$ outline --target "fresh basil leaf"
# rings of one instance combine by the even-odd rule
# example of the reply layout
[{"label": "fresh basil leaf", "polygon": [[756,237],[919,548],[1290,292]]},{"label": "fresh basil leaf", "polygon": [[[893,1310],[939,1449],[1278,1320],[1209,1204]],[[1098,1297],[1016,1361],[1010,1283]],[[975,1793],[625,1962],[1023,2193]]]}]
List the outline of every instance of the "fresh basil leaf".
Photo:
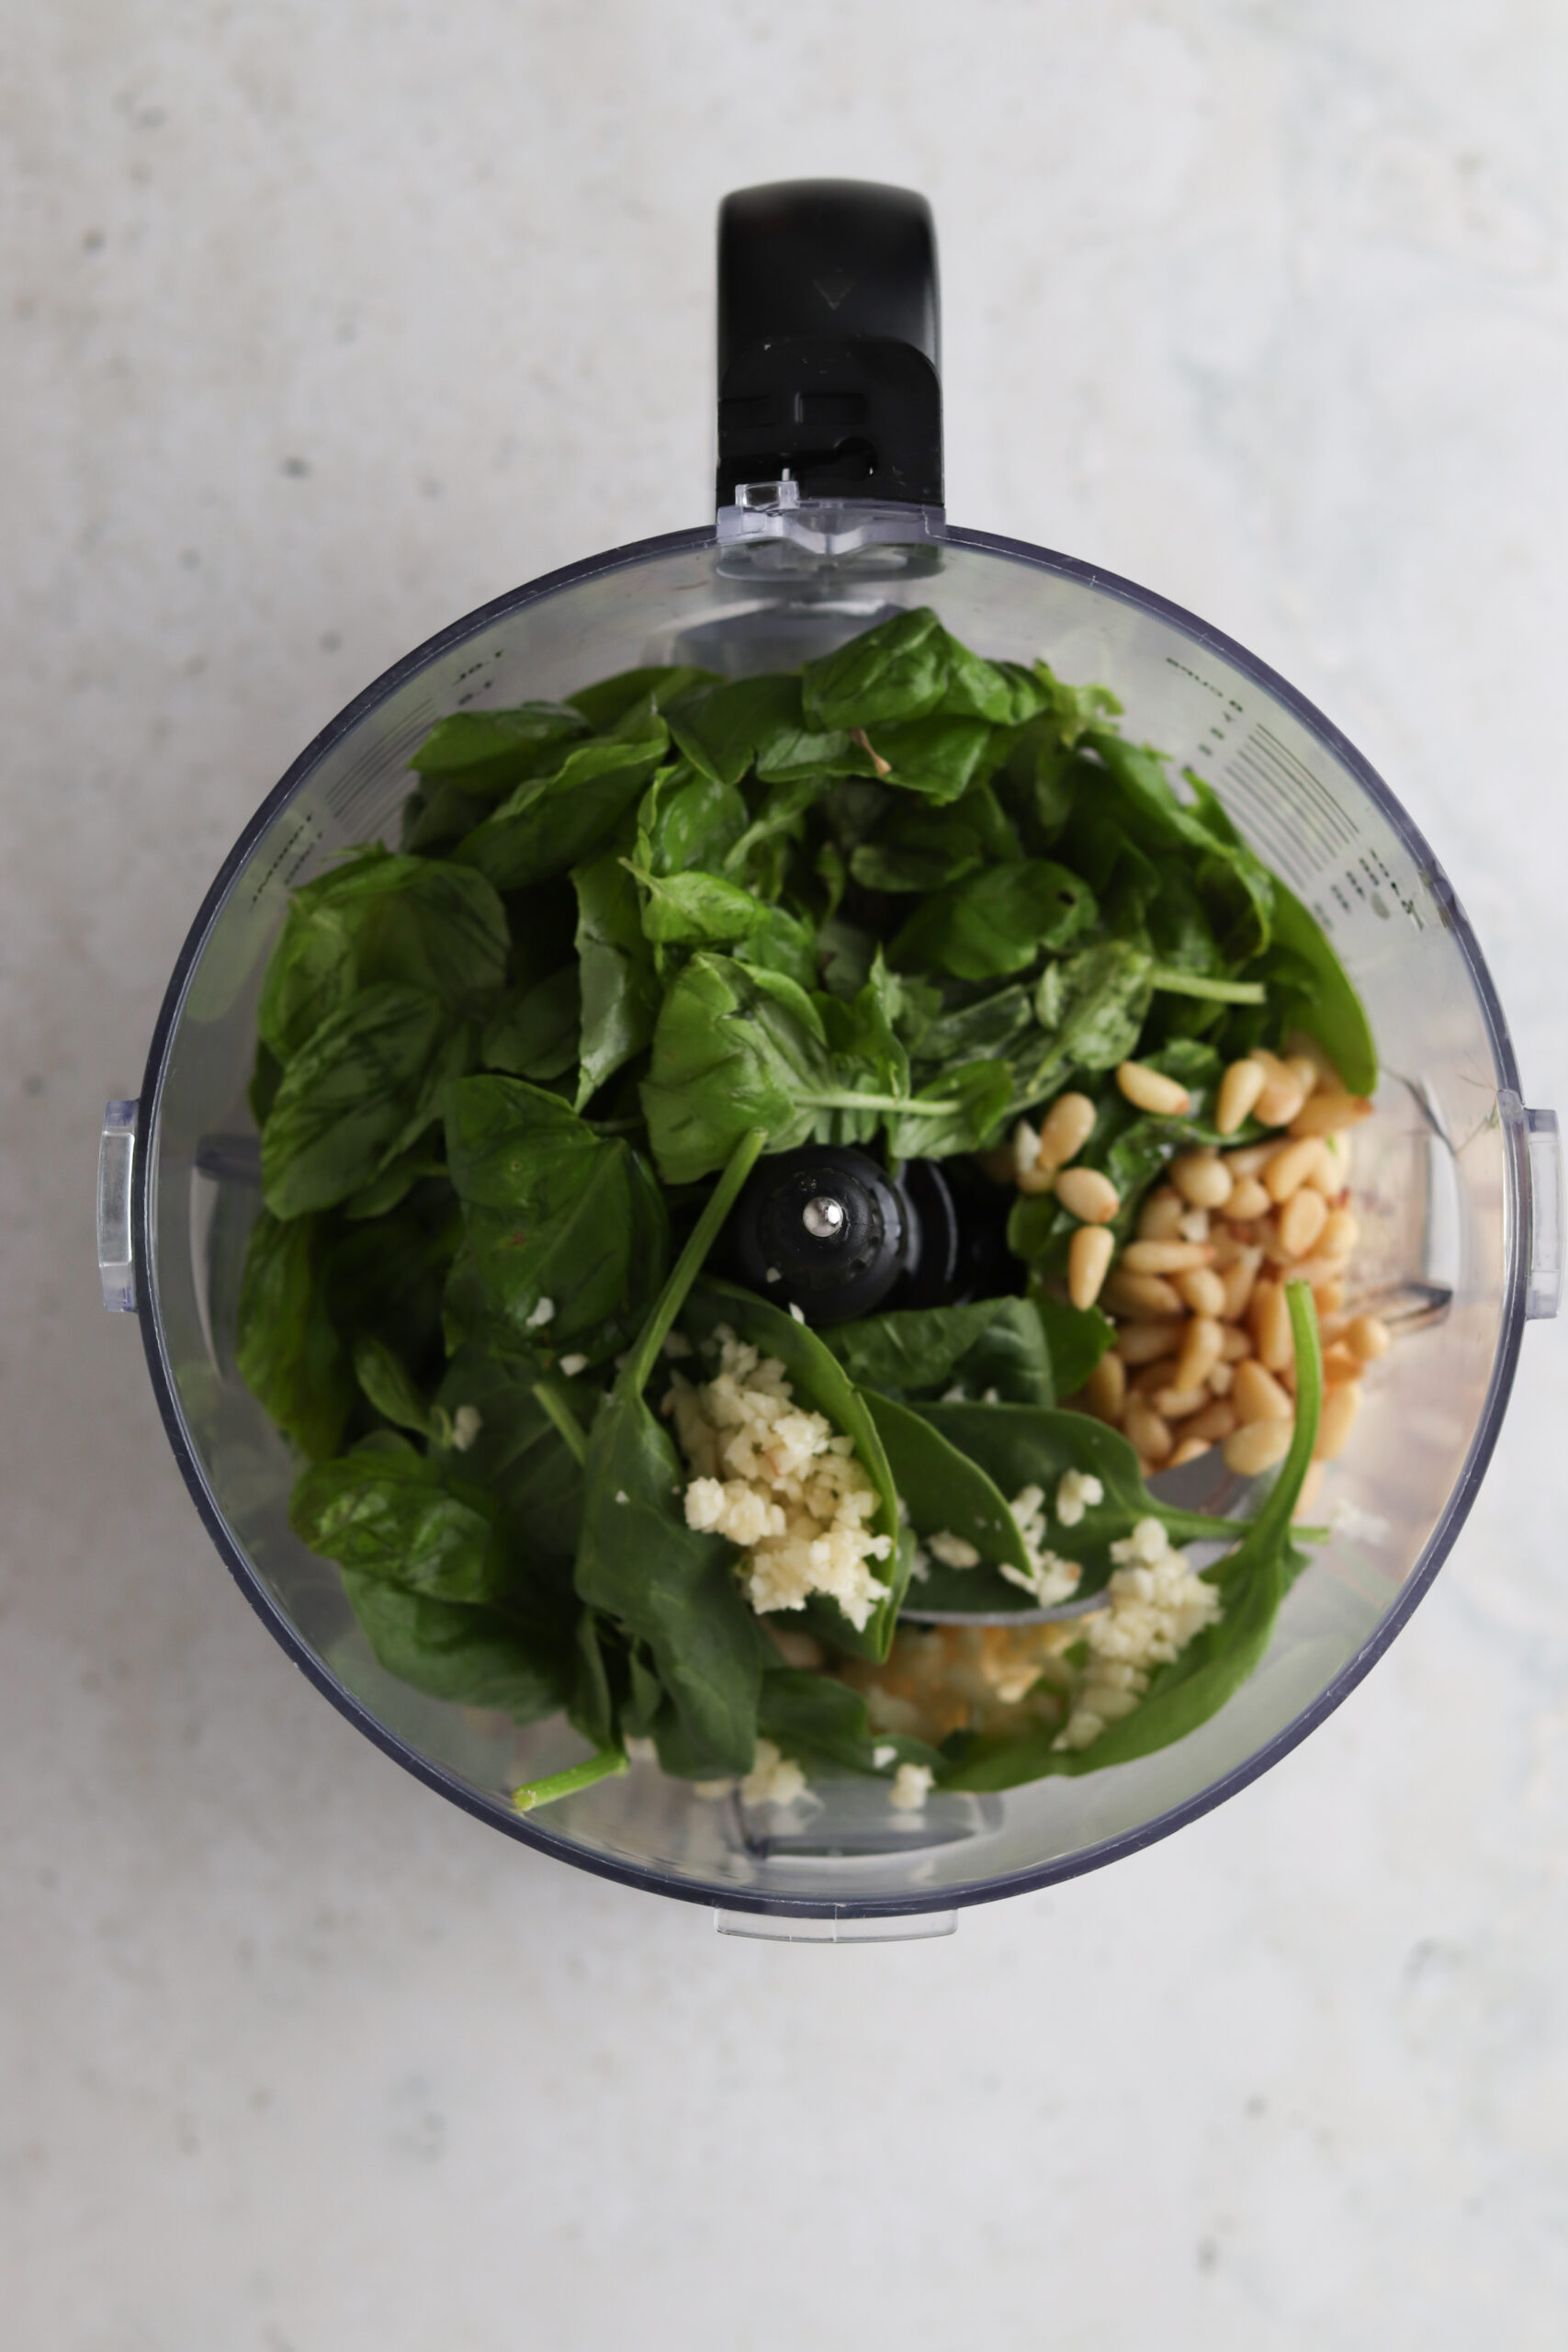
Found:
[{"label": "fresh basil leaf", "polygon": [[884,780],[889,786],[918,794],[928,802],[941,806],[958,802],[982,770],[992,741],[992,729],[983,719],[934,714],[916,720],[881,723],[867,745],[887,767]]},{"label": "fresh basil leaf", "polygon": [[683,872],[694,865],[717,866],[745,831],[750,817],[744,797],[734,786],[718,784],[682,760],[659,768],[637,809],[637,860],[651,872],[662,876]]},{"label": "fresh basil leaf", "polygon": [[949,635],[948,640],[949,673],[941,710],[945,714],[982,718],[998,727],[1015,728],[1033,719],[1051,707],[1051,689],[1038,672],[1011,662],[994,662],[978,656]]},{"label": "fresh basil leaf", "polygon": [[1095,684],[1075,687],[1055,677],[1043,660],[1032,664],[1032,674],[1046,697],[1052,719],[1063,742],[1072,748],[1101,719],[1120,716],[1123,707],[1110,689]]},{"label": "fresh basil leaf", "polygon": [[382,1218],[400,1204],[418,1184],[433,1179],[445,1179],[446,1168],[438,1133],[428,1133],[388,1165],[380,1173],[349,1195],[341,1205],[342,1216],[350,1222]]},{"label": "fresh basil leaf", "polygon": [[654,718],[650,734],[631,739],[598,739],[574,748],[555,773],[520,785],[452,854],[459,863],[479,868],[499,888],[508,890],[560,876],[595,852],[637,801],[665,751],[668,736],[662,722]]},{"label": "fresh basil leaf", "polygon": [[903,612],[862,633],[833,652],[807,663],[802,673],[802,705],[807,722],[823,729],[869,728],[883,722],[917,719],[933,713],[943,699],[949,677],[951,642],[935,612],[927,607]]},{"label": "fresh basil leaf", "polygon": [[872,1725],[864,1700],[841,1680],[824,1673],[775,1666],[765,1670],[761,1676],[758,1719],[759,1731],[802,1766],[812,1781],[852,1773],[888,1778],[900,1763],[913,1762],[939,1771],[943,1761],[938,1751],[908,1736],[880,1732]]},{"label": "fresh basil leaf", "polygon": [[581,992],[578,964],[567,964],[544,980],[510,993],[490,1020],[481,1038],[479,1058],[484,1068],[541,1082],[561,1077],[578,1063],[581,1017]]},{"label": "fresh basil leaf", "polygon": [[664,878],[634,868],[635,879],[644,894],[640,918],[646,938],[656,944],[701,944],[730,943],[747,938],[765,923],[770,911],[741,888],[716,874],[695,869]]},{"label": "fresh basil leaf", "polygon": [[686,698],[669,718],[672,738],[694,766],[719,786],[736,786],[757,759],[760,752],[803,732],[800,682],[795,674],[786,673],[752,677],[716,685],[703,694]]},{"label": "fresh basil leaf", "polygon": [[668,1216],[661,1193],[642,1159],[622,1138],[599,1136],[556,1096],[508,1077],[479,1076],[459,1081],[451,1091],[446,1119],[447,1164],[464,1211],[474,1261],[485,1290],[521,1349],[547,1342],[603,1361],[625,1348],[640,1327],[664,1277],[669,1248]]},{"label": "fresh basil leaf", "polygon": [[765,1127],[772,1150],[784,1151],[811,1138],[818,1114],[814,1097],[835,1091],[836,1076],[818,1011],[804,992],[773,972],[751,970],[731,959],[699,953],[677,977],[665,996],[655,1030],[650,1074],[639,1089],[653,1155],[665,1183],[688,1183],[720,1168],[749,1127]]},{"label": "fresh basil leaf", "polygon": [[[1048,1542],[1052,1550],[1082,1565],[1080,1597],[1102,1587],[1111,1572],[1111,1544],[1124,1539],[1140,1518],[1159,1518],[1175,1542],[1235,1533],[1237,1523],[1177,1510],[1154,1496],[1142,1483],[1135,1453],[1125,1437],[1083,1412],[1007,1404],[916,1404],[906,1408],[985,1471],[1003,1495],[1011,1498],[1032,1485],[1043,1488],[1049,1510]],[[1055,1516],[1055,1498],[1059,1479],[1071,1468],[1100,1479],[1104,1498],[1072,1526],[1063,1526]]]},{"label": "fresh basil leaf", "polygon": [[343,1587],[382,1669],[426,1694],[467,1707],[494,1710],[525,1724],[558,1712],[571,1690],[567,1659],[553,1628],[520,1620],[511,1611],[489,1606],[457,1604],[344,1569]]},{"label": "fresh basil leaf", "polygon": [[1003,977],[1030,967],[1043,950],[1055,950],[1094,922],[1097,910],[1092,894],[1076,875],[1048,860],[1021,860],[988,867],[936,893],[900,930],[888,951],[894,965],[943,969],[961,978],[977,980]]},{"label": "fresh basil leaf", "polygon": [[[870,1525],[896,1546],[898,1533],[897,1498],[878,1429],[866,1398],[848,1379],[842,1366],[818,1333],[747,1290],[706,1278],[693,1290],[682,1321],[687,1334],[702,1338],[722,1322],[733,1328],[739,1337],[783,1363],[798,1404],[823,1414],[838,1433],[853,1439],[856,1457],[878,1491],[879,1508]],[[837,1648],[880,1660],[888,1655],[899,1596],[894,1555],[886,1562],[872,1566],[886,1595],[862,1630],[854,1628],[836,1602],[820,1594],[813,1596],[805,1611],[805,1622]]]},{"label": "fresh basil leaf", "polygon": [[1033,1284],[1028,1294],[1043,1331],[1049,1362],[1053,1396],[1040,1401],[1056,1403],[1079,1392],[1096,1365],[1114,1343],[1117,1327],[1096,1305],[1080,1310]]},{"label": "fresh basil leaf", "polygon": [[362,990],[320,1025],[289,1062],[262,1135],[263,1196],[275,1216],[288,1217],[341,1202],[374,1179],[440,1117],[446,1086],[466,1063],[472,1041],[467,1029],[453,1030],[441,1001],[423,989],[384,983]]},{"label": "fresh basil leaf", "polygon": [[264,1208],[249,1237],[237,1310],[235,1353],[240,1375],[276,1425],[313,1459],[325,1459],[338,1449],[355,1407],[356,1388],[352,1363],[329,1312],[324,1290],[325,1246],[321,1220],[309,1216],[283,1222]]},{"label": "fresh basil leaf", "polygon": [[1273,939],[1280,951],[1298,960],[1311,976],[1308,987],[1282,992],[1281,1026],[1298,1026],[1317,1040],[1349,1092],[1369,1096],[1376,1091],[1379,1070],[1376,1045],[1363,1005],[1321,927],[1306,907],[1276,877],[1273,883]]},{"label": "fresh basil leaf", "polygon": [[373,1408],[392,1424],[427,1438],[434,1437],[438,1426],[428,1401],[424,1398],[399,1352],[385,1340],[367,1332],[355,1340],[353,1352],[354,1368],[360,1388]]},{"label": "fresh basil leaf", "polygon": [[423,778],[450,779],[463,793],[487,799],[559,763],[558,745],[591,731],[583,715],[567,705],[538,701],[510,708],[459,712],[438,722],[408,763]]},{"label": "fresh basil leaf", "polygon": [[[583,1500],[583,1474],[529,1380],[516,1378],[510,1367],[466,1348],[454,1356],[437,1392],[436,1403],[452,1427],[464,1407],[479,1413],[479,1427],[461,1454],[463,1473],[476,1484],[496,1494],[539,1552],[570,1559],[576,1554]],[[599,1397],[584,1383],[581,1391],[569,1385],[569,1394],[581,1396],[584,1421]]]},{"label": "fresh basil leaf", "polygon": [[[923,1539],[947,1532],[972,1545],[980,1555],[981,1567],[945,1572],[963,1596],[954,1602],[931,1596],[928,1583],[917,1586],[914,1606],[1017,1609],[1017,1591],[993,1572],[1004,1562],[1027,1574],[1030,1563],[1007,1497],[976,1461],[937,1431],[918,1410],[868,1391],[865,1400],[884,1445],[898,1492],[917,1534]],[[971,1603],[971,1590],[981,1596]]]},{"label": "fresh basil leaf", "polygon": [[575,869],[571,877],[578,905],[577,944],[581,997],[580,1066],[576,1107],[581,1110],[603,1084],[649,1045],[659,1012],[660,990],[650,947],[645,934],[637,889],[615,844],[599,857]]},{"label": "fresh basil leaf", "polygon": [[969,1304],[927,1309],[895,1310],[865,1316],[823,1329],[818,1335],[857,1386],[900,1397],[933,1396],[953,1384],[957,1369],[999,1315],[1017,1302],[1002,1299],[986,1299]]},{"label": "fresh basil leaf", "polygon": [[988,1322],[953,1368],[953,1380],[971,1395],[987,1400],[1047,1407],[1056,1402],[1055,1366],[1047,1346],[1046,1333],[1035,1303],[1027,1297],[1010,1296],[986,1302],[994,1309]]},{"label": "fresh basil leaf", "polygon": [[343,1010],[361,988],[392,982],[426,990],[459,1014],[478,1013],[504,986],[508,944],[505,911],[485,877],[447,863],[389,854],[377,847],[296,890],[264,979],[257,1027],[275,1057],[285,1065],[330,1015]]},{"label": "fresh basil leaf", "polygon": [[736,959],[755,968],[779,972],[809,994],[817,983],[817,938],[810,926],[775,905],[757,909],[758,921],[750,933],[736,944]]},{"label": "fresh basil leaf", "polygon": [[1040,1049],[1032,1055],[1026,1046],[1016,1057],[1021,1106],[1044,1098],[1072,1069],[1096,1073],[1114,1069],[1134,1056],[1153,994],[1154,964],[1147,953],[1125,942],[1110,940],[1046,967],[1036,999],[1036,1012],[1044,1034]]},{"label": "fresh basil leaf", "polygon": [[489,1602],[502,1599],[514,1580],[500,1505],[480,1488],[449,1484],[439,1461],[419,1453],[404,1441],[383,1434],[335,1460],[315,1464],[298,1480],[289,1505],[289,1526],[310,1550],[357,1574],[449,1601]]},{"label": "fresh basil leaf", "polygon": [[886,1114],[886,1146],[894,1158],[942,1158],[991,1148],[1006,1120],[1013,1091],[1011,1069],[1006,1061],[984,1059],[942,1070],[941,1075],[911,1094],[908,1110]]},{"label": "fresh basil leaf", "polygon": [[920,1064],[946,1064],[979,1058],[1012,1060],[1041,1042],[1032,1002],[1033,990],[1015,983],[994,991],[971,1003],[937,1015],[920,1033],[914,1053]]},{"label": "fresh basil leaf", "polygon": [[717,683],[716,673],[691,665],[676,664],[635,668],[591,684],[566,698],[570,706],[582,715],[596,734],[606,734],[615,729],[642,705],[649,704],[660,713],[696,691]]}]

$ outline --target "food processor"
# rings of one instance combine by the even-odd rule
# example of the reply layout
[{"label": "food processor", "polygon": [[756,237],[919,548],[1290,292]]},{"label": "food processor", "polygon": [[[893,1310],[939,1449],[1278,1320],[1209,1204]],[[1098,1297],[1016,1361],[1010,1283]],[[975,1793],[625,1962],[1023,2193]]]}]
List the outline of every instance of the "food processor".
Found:
[{"label": "food processor", "polygon": [[[244,1595],[315,1687],[388,1754],[457,1804],[542,1852],[637,1888],[714,1906],[723,1930],[821,1941],[947,1932],[962,1906],[1049,1884],[1148,1845],[1233,1794],[1291,1749],[1353,1689],[1409,1617],[1456,1540],[1496,1441],[1527,1319],[1557,1311],[1562,1182],[1555,1115],[1525,1107],[1506,1020],[1474,935],[1436,857],[1388,787],[1335,726],[1254,655],[1158,594],[1064,554],[950,524],[944,515],[935,247],[929,207],[908,191],[852,182],[797,182],[739,192],[720,209],[717,514],[711,523],[595,554],[494,600],[411,652],[334,718],[257,809],[214,880],[176,962],[155,1027],[140,1099],[107,1106],[99,1166],[98,1242],[105,1306],[138,1315],[162,1419],[198,1512]],[[1206,780],[1244,837],[1317,916],[1367,1006],[1383,1065],[1374,1112],[1356,1135],[1357,1293],[1398,1331],[1318,1508],[1329,1529],[1287,1600],[1258,1671],[1201,1729],[1141,1760],[986,1795],[935,1791],[919,1814],[893,1813],[880,1781],[823,1781],[790,1806],[694,1791],[647,1760],[537,1813],[520,1815],[510,1792],[576,1762],[585,1745],[560,1717],[527,1725],[422,1694],[378,1667],[333,1567],[290,1533],[287,1506],[299,1463],[235,1370],[235,1312],[248,1233],[261,1205],[257,1132],[247,1103],[261,979],[291,891],[352,846],[395,834],[413,751],[441,717],[565,695],[624,667],[689,661],[728,676],[791,667],[915,605],[986,656],[1046,661],[1060,678],[1107,684],[1125,707],[1124,730]],[[1211,1509],[1199,1463],[1159,1486]]]}]

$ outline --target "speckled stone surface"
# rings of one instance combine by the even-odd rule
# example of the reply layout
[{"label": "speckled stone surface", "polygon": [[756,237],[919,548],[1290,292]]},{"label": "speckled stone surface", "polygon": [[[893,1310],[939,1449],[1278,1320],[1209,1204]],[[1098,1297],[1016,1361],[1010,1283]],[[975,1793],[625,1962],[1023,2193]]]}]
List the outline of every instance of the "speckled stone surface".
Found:
[{"label": "speckled stone surface", "polygon": [[316,728],[398,653],[486,596],[592,548],[703,519],[708,478],[712,211],[728,186],[817,172],[924,187],[943,238],[951,513],[1143,579],[1254,647],[1337,719],[1437,843],[1494,964],[1532,1102],[1568,1102],[1563,987],[1568,31],[1546,0],[1204,5],[546,5],[63,0],[7,15],[0,100],[6,151],[0,995],[4,1373],[0,1651],[0,2332],[10,2352],[795,2351],[807,2343],[1049,2342],[1059,2352],[1555,2348],[1568,2296],[1568,1374],[1560,1334],[1532,1328],[1496,1464],[1451,1563],[1391,1656],[1330,1724],[1252,1791],[1163,1847],[1086,1882],[966,1916],[953,1941],[835,1951],[719,1941],[705,1912],[625,1893],[515,1849],[397,1772],[311,1694],[241,1602],[199,1530],[161,1436],[133,1324],[101,1315],[91,1253],[91,1176],[102,1100],[134,1091],[164,980],[205,885],[250,810]]}]

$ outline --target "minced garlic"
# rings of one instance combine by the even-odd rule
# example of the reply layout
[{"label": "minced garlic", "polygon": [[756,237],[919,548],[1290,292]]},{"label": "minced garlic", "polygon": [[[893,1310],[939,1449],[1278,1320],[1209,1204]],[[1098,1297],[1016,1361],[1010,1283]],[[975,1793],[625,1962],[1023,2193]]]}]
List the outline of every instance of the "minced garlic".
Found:
[{"label": "minced garlic", "polygon": [[1220,1617],[1222,1605],[1215,1589],[1190,1570],[1185,1554],[1172,1547],[1162,1521],[1149,1516],[1135,1523],[1130,1537],[1111,1546],[1115,1567],[1107,1586],[1107,1605],[1076,1621],[1090,1654],[1074,1689],[1068,1721],[1053,1744],[1057,1750],[1079,1749],[1090,1746],[1111,1723],[1132,1712],[1147,1690],[1153,1668],[1174,1660],[1199,1632]]},{"label": "minced garlic", "polygon": [[857,1630],[864,1627],[886,1590],[870,1566],[891,1555],[893,1539],[870,1528],[880,1500],[871,1478],[854,1455],[852,1438],[836,1434],[826,1417],[796,1406],[783,1364],[719,1326],[720,1364],[716,1377],[696,1386],[675,1374],[666,1406],[693,1476],[683,1498],[687,1525],[724,1535],[745,1554],[743,1572],[746,1594],[758,1613],[802,1609],[814,1592],[832,1597]]},{"label": "minced garlic", "polygon": [[807,1791],[807,1776],[797,1761],[784,1756],[774,1742],[764,1737],[757,1738],[752,1767],[739,1782],[739,1792],[744,1803],[787,1805],[798,1803]]}]

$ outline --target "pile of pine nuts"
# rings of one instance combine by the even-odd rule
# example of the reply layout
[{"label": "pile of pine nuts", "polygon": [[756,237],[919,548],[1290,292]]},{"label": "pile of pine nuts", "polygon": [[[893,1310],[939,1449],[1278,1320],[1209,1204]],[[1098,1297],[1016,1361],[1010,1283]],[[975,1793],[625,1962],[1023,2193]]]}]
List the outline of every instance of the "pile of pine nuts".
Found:
[{"label": "pile of pine nuts", "polygon": [[[1350,1129],[1371,1111],[1371,1101],[1348,1093],[1327,1064],[1305,1051],[1282,1059],[1259,1048],[1224,1069],[1213,1125],[1226,1136],[1250,1118],[1277,1134],[1237,1148],[1199,1148],[1178,1152],[1142,1206],[1134,1237],[1118,1251],[1109,1227],[1122,1204],[1105,1174],[1071,1165],[1094,1126],[1094,1104],[1081,1093],[1058,1096],[1038,1129],[1021,1120],[1008,1147],[987,1158],[992,1174],[1008,1177],[1025,1193],[1050,1192],[1079,1222],[1068,1247],[1067,1292],[1076,1307],[1100,1304],[1117,1325],[1117,1340],[1075,1401],[1129,1437],[1145,1476],[1190,1462],[1220,1444],[1228,1469],[1250,1476],[1277,1464],[1289,1448],[1293,1418],[1294,1355],[1284,1283],[1303,1277],[1312,1287],[1324,1346],[1325,1395],[1314,1455],[1319,1464],[1342,1452],[1360,1403],[1361,1374],[1390,1345],[1389,1328],[1374,1315],[1347,1311],[1346,1270],[1359,1234],[1349,1203]],[[1115,1074],[1123,1097],[1156,1116],[1181,1116],[1191,1103],[1179,1083],[1138,1062],[1125,1062]],[[1322,1475],[1314,1468],[1303,1507]]]}]

